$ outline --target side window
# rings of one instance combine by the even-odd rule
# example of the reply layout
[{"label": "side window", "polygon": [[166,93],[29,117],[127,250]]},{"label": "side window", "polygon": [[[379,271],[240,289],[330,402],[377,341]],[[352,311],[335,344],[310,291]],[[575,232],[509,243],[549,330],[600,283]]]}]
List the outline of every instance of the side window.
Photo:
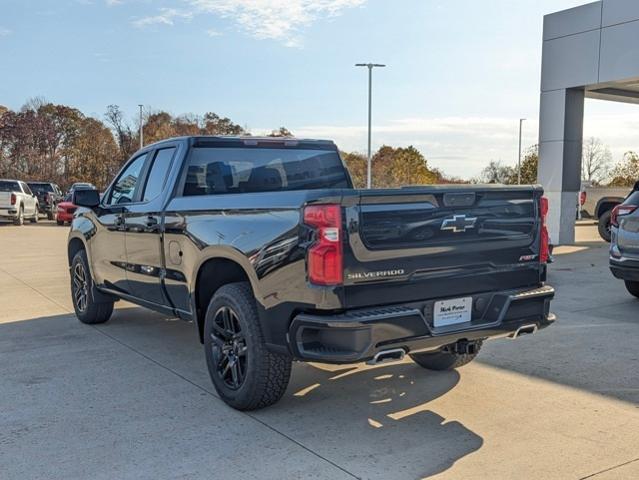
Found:
[{"label": "side window", "polygon": [[26,183],[21,182],[22,188],[24,193],[28,195],[33,195],[32,191]]},{"label": "side window", "polygon": [[108,201],[105,203],[108,205],[118,205],[132,202],[141,172],[148,154],[145,154],[138,157],[130,163],[120,175],[114,184],[111,190]]},{"label": "side window", "polygon": [[148,175],[142,201],[149,201],[157,197],[162,191],[166,182],[173,156],[175,152],[176,148],[166,148],[157,151]]}]

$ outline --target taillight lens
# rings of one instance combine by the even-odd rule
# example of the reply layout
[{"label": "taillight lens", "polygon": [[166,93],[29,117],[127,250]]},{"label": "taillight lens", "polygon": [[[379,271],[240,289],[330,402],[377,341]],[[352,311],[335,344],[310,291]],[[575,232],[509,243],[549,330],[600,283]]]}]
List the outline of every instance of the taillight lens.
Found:
[{"label": "taillight lens", "polygon": [[581,206],[583,206],[585,204],[587,197],[587,192],[583,191],[579,193],[581,194],[580,195],[579,200]]},{"label": "taillight lens", "polygon": [[547,197],[540,197],[540,213],[541,219],[540,242],[540,252],[539,257],[540,263],[547,263],[549,259],[549,235],[546,223],[549,207],[549,203]]},{"label": "taillight lens", "polygon": [[611,216],[611,224],[616,227],[620,226],[618,222],[620,216],[627,215],[634,212],[639,206],[635,205],[628,205],[620,204],[615,207],[612,211]]},{"label": "taillight lens", "polygon": [[11,205],[15,205],[17,200],[16,195],[13,193],[11,193],[10,201]]},{"label": "taillight lens", "polygon": [[316,242],[308,249],[307,265],[309,279],[311,283],[319,285],[335,285],[343,283],[343,261],[341,207],[336,204],[310,205],[304,208],[304,223],[314,228],[317,233]]}]

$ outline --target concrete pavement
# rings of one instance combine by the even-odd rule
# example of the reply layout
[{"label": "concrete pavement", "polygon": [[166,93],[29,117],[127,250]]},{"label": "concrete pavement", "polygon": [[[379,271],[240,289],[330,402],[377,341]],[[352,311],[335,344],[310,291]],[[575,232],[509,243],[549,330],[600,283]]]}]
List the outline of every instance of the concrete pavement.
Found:
[{"label": "concrete pavement", "polygon": [[607,270],[607,245],[597,240],[594,226],[579,226],[577,246],[559,248],[548,279],[558,292],[553,308],[560,320],[553,327],[523,339],[488,342],[476,362],[454,372],[428,372],[409,362],[374,367],[295,364],[287,396],[274,407],[250,414],[233,411],[217,398],[209,379],[193,325],[120,302],[111,321],[97,328],[80,324],[72,315],[65,247],[67,229],[45,223],[20,227],[0,225],[0,479],[48,478],[221,478],[437,478],[446,479],[483,478],[607,479],[639,477],[639,357],[635,340],[639,331],[639,304]]}]

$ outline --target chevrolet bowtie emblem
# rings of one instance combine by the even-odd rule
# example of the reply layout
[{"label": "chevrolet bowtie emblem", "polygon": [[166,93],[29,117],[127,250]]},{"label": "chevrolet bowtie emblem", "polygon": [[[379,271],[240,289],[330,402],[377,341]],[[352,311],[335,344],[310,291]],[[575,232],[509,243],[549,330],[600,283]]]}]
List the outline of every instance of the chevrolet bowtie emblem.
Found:
[{"label": "chevrolet bowtie emblem", "polygon": [[462,232],[474,228],[476,223],[477,219],[476,217],[467,217],[464,215],[455,215],[451,218],[447,218],[442,221],[441,230],[447,231],[451,231],[455,233]]}]

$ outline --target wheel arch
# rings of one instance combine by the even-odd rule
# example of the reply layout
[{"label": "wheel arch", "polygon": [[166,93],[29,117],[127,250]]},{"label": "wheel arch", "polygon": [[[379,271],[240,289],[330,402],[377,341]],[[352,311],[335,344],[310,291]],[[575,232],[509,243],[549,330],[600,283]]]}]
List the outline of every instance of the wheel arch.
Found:
[{"label": "wheel arch", "polygon": [[602,197],[597,203],[595,209],[595,217],[598,219],[607,211],[611,210],[617,205],[622,203],[624,199],[620,197]]},{"label": "wheel arch", "polygon": [[198,328],[199,341],[203,343],[203,333],[206,311],[209,303],[214,294],[223,286],[230,283],[243,282],[248,282],[255,297],[257,297],[257,291],[256,287],[257,279],[253,270],[244,265],[242,261],[234,256],[219,253],[205,258],[199,265],[194,274],[192,297],[192,305],[193,317]]}]

